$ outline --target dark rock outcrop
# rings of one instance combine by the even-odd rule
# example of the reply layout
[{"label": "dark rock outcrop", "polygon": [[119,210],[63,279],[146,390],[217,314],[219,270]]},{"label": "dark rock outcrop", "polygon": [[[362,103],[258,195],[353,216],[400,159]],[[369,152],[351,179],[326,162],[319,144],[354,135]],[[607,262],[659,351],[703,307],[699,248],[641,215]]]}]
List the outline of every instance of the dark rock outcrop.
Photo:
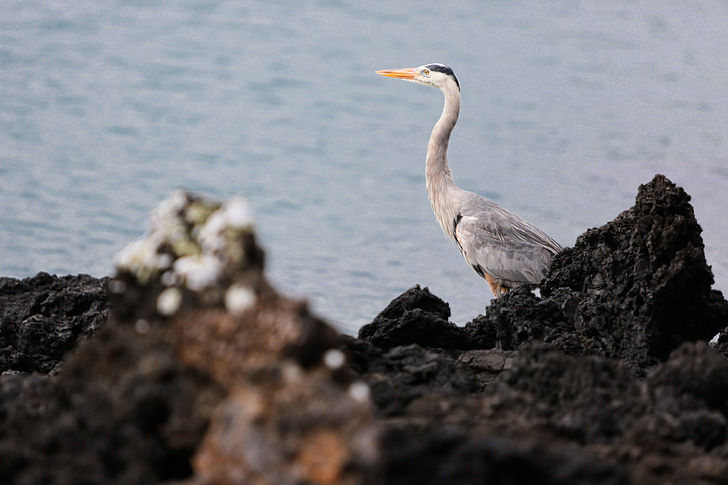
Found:
[{"label": "dark rock outcrop", "polygon": [[[356,371],[371,385],[373,402],[390,429],[400,430],[417,444],[393,462],[411,473],[420,468],[435,476],[446,468],[428,466],[438,459],[443,428],[457,436],[448,455],[456,462],[462,441],[501,435],[527,450],[529,440],[550,444],[552,469],[576,471],[564,459],[576,448],[590,456],[604,483],[641,483],[728,483],[728,408],[728,368],[725,329],[713,349],[704,343],[728,324],[728,307],[720,292],[711,289],[712,275],[704,257],[700,230],[686,194],[660,175],[641,188],[634,206],[603,227],[586,232],[573,247],[555,256],[540,298],[521,288],[493,301],[486,314],[457,329],[438,322],[442,340],[431,334],[433,317],[420,326],[409,316],[421,306],[406,304],[434,298],[416,286],[397,300],[399,318],[378,318],[360,332],[359,339],[345,344]],[[594,476],[548,476],[540,481],[560,483],[598,483]],[[421,346],[400,346],[403,325]],[[522,479],[539,466],[533,459],[518,466]],[[459,471],[468,476],[491,476],[486,464],[480,475],[465,463]],[[497,478],[495,483],[514,483],[512,478]],[[407,354],[406,366],[394,357]]]},{"label": "dark rock outcrop", "polygon": [[92,341],[82,346],[57,379],[46,376],[4,376],[0,380],[0,473],[2,483],[117,484],[150,484],[187,477],[192,473],[190,459],[203,435],[215,404],[225,394],[206,377],[183,367],[170,350],[151,340],[139,340],[132,329],[109,330],[108,326]]},{"label": "dark rock outcrop", "polygon": [[54,277],[45,273],[39,273],[34,277],[21,280],[10,278],[0,278],[0,372],[13,371],[26,373],[37,372],[48,374],[60,370],[64,354],[92,335],[106,323],[109,311],[108,299],[103,288],[104,281],[86,275]]},{"label": "dark rock outcrop", "polygon": [[700,227],[689,202],[691,196],[659,174],[651,182],[640,187],[634,206],[603,227],[591,230],[579,237],[574,247],[565,250],[554,259],[550,274],[543,287],[543,296],[561,305],[567,319],[584,338],[591,339],[590,346],[600,348],[605,356],[623,360],[632,368],[643,368],[664,360],[684,341],[709,340],[725,326],[728,319],[728,305],[719,291],[712,290],[713,275],[705,259]]},{"label": "dark rock outcrop", "polygon": [[443,302],[433,303],[434,298],[427,290],[419,294],[417,286],[397,299],[370,324],[360,330],[359,337],[384,349],[407,342],[447,349],[480,349],[497,347],[507,350],[516,350],[529,343],[542,342],[556,346],[569,355],[598,355],[621,360],[632,372],[642,375],[651,367],[664,360],[684,341],[710,340],[728,323],[728,305],[720,291],[710,289],[714,279],[705,259],[701,231],[689,202],[690,196],[663,176],[657,175],[651,182],[640,187],[634,206],[603,227],[591,229],[578,238],[574,247],[565,249],[554,257],[549,275],[542,285],[542,299],[522,287],[493,301],[485,316],[481,316],[461,328],[448,323],[449,310]]},{"label": "dark rock outcrop", "polygon": [[448,320],[451,315],[449,305],[438,297],[431,294],[427,288],[423,289],[416,285],[395,299],[369,324],[363,326],[359,331],[358,338],[369,342],[383,349],[387,349],[400,345],[418,344],[424,346],[443,348],[465,348],[471,345],[464,330]]},{"label": "dark rock outcrop", "polygon": [[389,453],[385,459],[385,469],[386,483],[401,484],[443,484],[466,485],[477,483],[510,485],[519,484],[568,485],[573,484],[596,485],[625,485],[631,482],[625,469],[597,459],[576,449],[556,444],[539,436],[511,438],[504,434],[475,432],[449,427],[434,427],[430,430],[391,428],[385,440],[385,446]]}]

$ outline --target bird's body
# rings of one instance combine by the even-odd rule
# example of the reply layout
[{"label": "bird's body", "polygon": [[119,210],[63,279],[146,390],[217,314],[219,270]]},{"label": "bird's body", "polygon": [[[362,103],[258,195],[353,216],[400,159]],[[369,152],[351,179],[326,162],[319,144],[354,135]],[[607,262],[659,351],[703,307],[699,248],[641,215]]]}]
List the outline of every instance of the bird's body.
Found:
[{"label": "bird's body", "polygon": [[450,136],[457,122],[460,108],[460,91],[459,82],[450,68],[441,64],[429,64],[417,68],[377,71],[381,75],[407,80],[439,88],[445,96],[445,104],[440,118],[433,129],[428,146],[426,165],[427,194],[437,219],[444,233],[454,241],[464,258],[479,275],[486,279],[495,297],[520,285],[537,286],[546,275],[552,257],[563,248],[542,231],[521,217],[508,211],[489,199],[460,188],[454,183],[447,160],[447,152]]}]

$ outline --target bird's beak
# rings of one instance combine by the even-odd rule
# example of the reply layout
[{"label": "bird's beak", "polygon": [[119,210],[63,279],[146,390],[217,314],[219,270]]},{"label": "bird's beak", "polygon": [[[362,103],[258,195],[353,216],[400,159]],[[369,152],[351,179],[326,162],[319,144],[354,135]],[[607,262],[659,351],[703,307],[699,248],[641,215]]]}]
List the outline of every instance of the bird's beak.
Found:
[{"label": "bird's beak", "polygon": [[415,79],[417,74],[415,68],[405,68],[407,69],[402,69],[382,70],[376,71],[376,73],[387,77],[410,80]]}]

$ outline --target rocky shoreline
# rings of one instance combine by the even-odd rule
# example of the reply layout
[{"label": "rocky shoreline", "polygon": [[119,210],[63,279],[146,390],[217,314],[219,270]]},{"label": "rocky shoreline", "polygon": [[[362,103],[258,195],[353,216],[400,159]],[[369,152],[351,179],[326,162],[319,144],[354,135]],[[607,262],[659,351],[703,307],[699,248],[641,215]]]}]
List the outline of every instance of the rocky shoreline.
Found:
[{"label": "rocky shoreline", "polygon": [[688,194],[661,175],[639,188],[635,205],[604,226],[588,231],[555,258],[540,297],[520,288],[491,303],[486,313],[461,327],[451,323],[448,304],[418,285],[396,298],[354,338],[339,335],[303,303],[278,294],[263,274],[264,256],[238,202],[221,204],[179,193],[155,214],[160,227],[124,255],[114,278],[39,275],[24,279],[0,278],[0,483],[118,483],[253,484],[350,483],[728,484],[728,302],[716,291]]}]

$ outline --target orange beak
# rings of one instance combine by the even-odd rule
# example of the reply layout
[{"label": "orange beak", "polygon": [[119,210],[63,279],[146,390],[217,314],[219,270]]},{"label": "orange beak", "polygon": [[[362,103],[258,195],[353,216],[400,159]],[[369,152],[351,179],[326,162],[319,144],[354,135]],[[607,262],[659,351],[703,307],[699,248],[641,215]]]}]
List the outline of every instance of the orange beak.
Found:
[{"label": "orange beak", "polygon": [[376,73],[384,76],[389,77],[401,79],[407,79],[411,80],[416,78],[416,73],[415,68],[408,68],[406,69],[402,69],[382,70],[376,71]]}]

